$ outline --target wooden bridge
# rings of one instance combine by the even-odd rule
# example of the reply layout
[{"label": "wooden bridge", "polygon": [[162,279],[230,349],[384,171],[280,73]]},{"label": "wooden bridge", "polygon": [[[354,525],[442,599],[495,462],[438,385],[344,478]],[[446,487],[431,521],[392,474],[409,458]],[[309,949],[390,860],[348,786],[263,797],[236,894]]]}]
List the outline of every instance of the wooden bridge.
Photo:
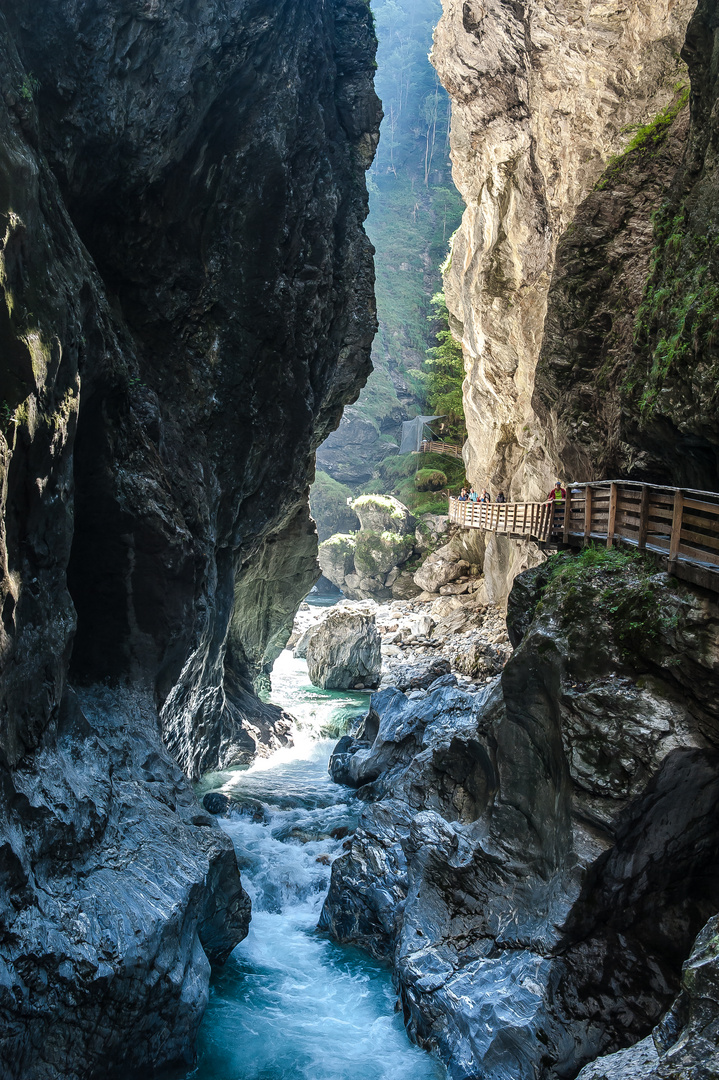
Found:
[{"label": "wooden bridge", "polygon": [[431,453],[442,454],[462,459],[462,447],[452,444],[444,442],[424,440],[421,444],[420,449],[417,453]]},{"label": "wooden bridge", "polygon": [[621,481],[606,481],[569,485],[567,503],[526,503],[484,504],[449,498],[449,520],[464,527],[483,529],[518,539],[531,539],[543,544],[570,547],[580,547],[591,542],[604,542],[609,549],[618,541],[652,555],[664,567],[676,576],[719,593],[719,493],[715,493]]}]

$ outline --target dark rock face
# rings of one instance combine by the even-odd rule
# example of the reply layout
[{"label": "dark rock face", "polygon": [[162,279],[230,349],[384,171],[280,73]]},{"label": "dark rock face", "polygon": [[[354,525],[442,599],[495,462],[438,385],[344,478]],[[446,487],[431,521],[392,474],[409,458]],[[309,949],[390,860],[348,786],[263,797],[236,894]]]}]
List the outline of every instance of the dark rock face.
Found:
[{"label": "dark rock face", "polygon": [[[715,148],[719,126],[715,105],[719,91],[716,33],[719,11],[716,0],[702,0],[689,24],[683,55],[692,82],[689,106],[680,109],[673,123],[656,123],[638,147],[611,165],[593,192],[584,200],[558,248],[532,404],[547,432],[547,446],[563,472],[577,481],[612,475],[714,490],[719,486],[719,430],[716,407],[718,356],[714,320],[719,300],[719,252],[716,229],[718,186]],[[675,110],[687,96],[678,93]]]},{"label": "dark rock face", "polygon": [[[719,907],[718,849],[719,715],[714,697],[719,676],[719,611],[714,603],[636,561],[612,557],[600,566],[571,568],[557,559],[555,576],[539,591],[534,619],[502,675],[477,696],[442,687],[416,702],[393,690],[378,694],[357,740],[342,740],[332,761],[334,778],[358,787],[368,804],[348,854],[336,861],[321,924],[341,941],[352,941],[393,962],[409,1030],[421,1044],[438,1047],[453,1077],[504,1080],[574,1077],[583,1063],[645,1037],[673,1001],[696,934]],[[711,1003],[689,1032],[694,1039],[714,1020]]]},{"label": "dark rock face", "polygon": [[314,452],[367,376],[374,323],[371,250],[360,225],[367,211],[363,174],[376,142],[379,106],[372,89],[374,37],[363,0],[263,2],[210,0],[37,3],[4,0],[0,6],[0,553],[0,774],[4,795],[0,821],[0,1034],[3,1077],[72,1078],[110,1071],[148,1070],[188,1058],[207,995],[209,960],[221,962],[248,930],[249,908],[229,841],[195,799],[184,774],[242,761],[287,739],[288,719],[255,696],[290,630],[294,609],[317,575],[315,531],[306,507]]}]

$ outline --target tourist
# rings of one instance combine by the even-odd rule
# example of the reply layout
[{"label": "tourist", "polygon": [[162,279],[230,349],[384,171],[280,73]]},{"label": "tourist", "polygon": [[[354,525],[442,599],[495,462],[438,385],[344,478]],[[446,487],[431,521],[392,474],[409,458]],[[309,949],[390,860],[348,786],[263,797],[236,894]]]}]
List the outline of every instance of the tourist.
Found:
[{"label": "tourist", "polygon": [[507,502],[506,498],[503,492],[501,491],[500,491],[497,496],[496,500],[495,500],[498,504],[502,503],[502,504]]},{"label": "tourist", "polygon": [[566,499],[566,491],[563,487],[560,480],[557,480],[554,488],[550,493],[546,501],[548,503],[554,502],[558,504],[563,504]]},{"label": "tourist", "polygon": [[459,497],[459,501],[468,501],[468,492],[465,486],[461,490]]},{"label": "tourist", "polygon": [[474,503],[478,502],[479,498],[478,493],[472,488],[469,495],[469,501]]},{"label": "tourist", "polygon": [[484,489],[481,497],[480,502],[486,504],[491,503],[491,497],[487,489]]}]

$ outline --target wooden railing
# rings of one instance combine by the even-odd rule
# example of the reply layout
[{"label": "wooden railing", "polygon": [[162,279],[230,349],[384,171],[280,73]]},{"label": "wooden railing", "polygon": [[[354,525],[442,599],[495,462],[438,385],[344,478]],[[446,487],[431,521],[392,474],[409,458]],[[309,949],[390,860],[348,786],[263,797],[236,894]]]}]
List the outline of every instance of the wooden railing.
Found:
[{"label": "wooden railing", "polygon": [[569,485],[567,503],[531,503],[485,504],[449,499],[449,520],[464,527],[484,529],[517,538],[529,538],[539,542],[575,547],[592,542],[603,542],[609,549],[616,543],[625,543],[651,555],[674,575],[719,592],[719,493],[659,486],[626,481],[602,481]]},{"label": "wooden railing", "polygon": [[719,591],[719,493],[658,486],[625,481],[607,481],[587,484],[571,485],[568,489],[568,508],[562,523],[561,542],[575,547],[592,541],[602,541],[610,548],[617,542],[625,543],[652,554],[675,575]]},{"label": "wooden railing", "polygon": [[419,453],[433,453],[462,458],[462,447],[444,442],[434,441],[428,441],[426,440],[421,443]]},{"label": "wooden railing", "polygon": [[515,538],[522,538],[545,542],[550,539],[554,514],[553,504],[543,503],[484,503],[458,500],[455,496],[449,498],[449,515],[450,521],[464,527],[488,530]]}]

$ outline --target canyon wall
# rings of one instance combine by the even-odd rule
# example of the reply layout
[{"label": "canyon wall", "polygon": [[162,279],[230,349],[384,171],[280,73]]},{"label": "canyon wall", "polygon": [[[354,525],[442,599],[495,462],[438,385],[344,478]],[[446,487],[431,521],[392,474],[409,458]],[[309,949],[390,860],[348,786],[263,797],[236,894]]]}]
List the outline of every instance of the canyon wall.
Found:
[{"label": "canyon wall", "polygon": [[719,427],[716,404],[718,351],[716,330],[719,295],[716,153],[719,132],[715,106],[718,93],[716,33],[719,17],[716,3],[702,1],[690,23],[683,52],[691,80],[690,109],[672,110],[634,138],[632,149],[611,163],[596,188],[579,207],[575,219],[559,243],[533,402],[545,432],[548,452],[572,478],[613,475],[711,490],[719,488]]},{"label": "canyon wall", "polygon": [[632,0],[631,4],[535,0],[510,5],[495,0],[444,0],[444,15],[436,31],[433,61],[453,100],[452,155],[455,181],[467,204],[444,283],[454,331],[462,341],[466,365],[465,404],[469,437],[465,456],[473,485],[502,488],[514,498],[541,499],[565,465],[547,444],[545,419],[536,415],[532,400],[557,243],[574,219],[578,206],[600,179],[611,156],[625,149],[634,126],[646,123],[678,99],[687,70],[679,55],[696,0]]},{"label": "canyon wall", "polygon": [[371,249],[361,227],[368,208],[364,176],[375,149],[381,109],[372,87],[375,40],[364,1],[181,0],[46,2],[1,1],[0,6],[0,329],[1,592],[0,776],[4,794],[0,822],[0,1076],[48,1078],[130,1073],[189,1058],[208,992],[209,962],[221,962],[247,931],[249,908],[230,843],[197,804],[186,775],[247,760],[286,740],[287,718],[255,696],[289,631],[295,607],[316,576],[316,534],[306,507],[315,451],[368,375],[375,322]]}]

